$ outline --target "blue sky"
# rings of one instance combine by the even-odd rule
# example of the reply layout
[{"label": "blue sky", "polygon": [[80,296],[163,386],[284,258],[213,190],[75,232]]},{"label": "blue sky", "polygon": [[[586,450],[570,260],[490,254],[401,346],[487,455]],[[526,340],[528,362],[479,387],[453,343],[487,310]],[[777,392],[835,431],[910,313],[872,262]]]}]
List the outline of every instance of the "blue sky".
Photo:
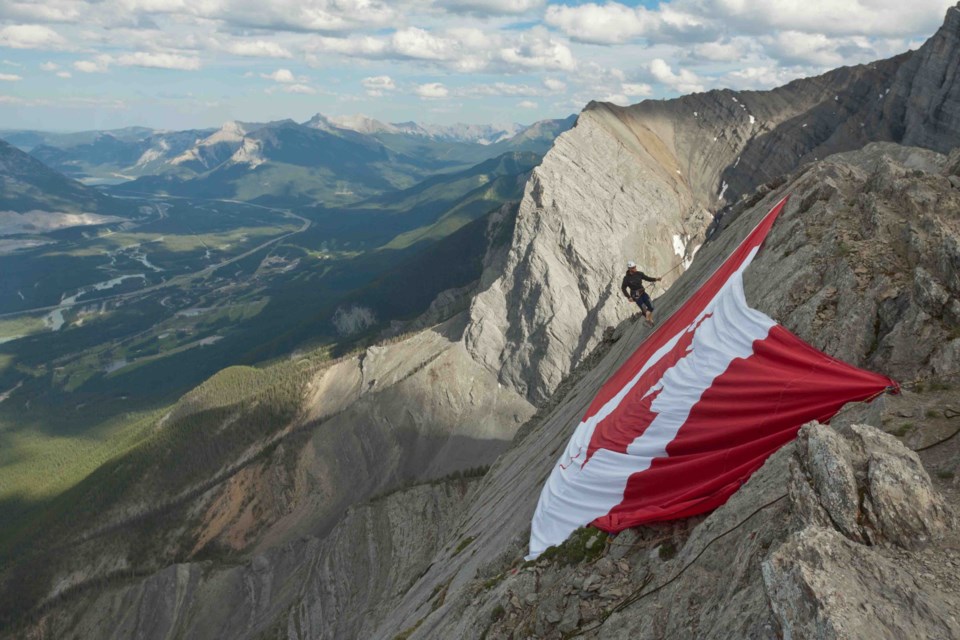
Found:
[{"label": "blue sky", "polygon": [[764,89],[839,66],[877,60],[920,45],[941,23],[951,0],[673,0],[669,2],[591,2],[528,0],[75,0],[4,0],[0,5],[0,128],[75,130],[139,125],[172,129],[218,126],[226,120],[262,121],[289,118],[302,121],[319,112],[329,115],[363,114],[386,121],[521,123],[576,113],[592,98],[626,104],[715,88]]}]

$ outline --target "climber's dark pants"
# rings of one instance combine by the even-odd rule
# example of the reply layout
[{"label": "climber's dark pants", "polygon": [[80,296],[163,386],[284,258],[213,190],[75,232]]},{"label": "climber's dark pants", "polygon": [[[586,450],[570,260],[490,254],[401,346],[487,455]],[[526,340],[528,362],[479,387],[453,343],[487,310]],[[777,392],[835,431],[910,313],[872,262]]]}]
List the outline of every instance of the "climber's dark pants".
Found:
[{"label": "climber's dark pants", "polygon": [[652,312],[655,311],[649,296],[646,292],[638,294],[634,294],[633,299],[637,304],[643,312],[647,311]]}]

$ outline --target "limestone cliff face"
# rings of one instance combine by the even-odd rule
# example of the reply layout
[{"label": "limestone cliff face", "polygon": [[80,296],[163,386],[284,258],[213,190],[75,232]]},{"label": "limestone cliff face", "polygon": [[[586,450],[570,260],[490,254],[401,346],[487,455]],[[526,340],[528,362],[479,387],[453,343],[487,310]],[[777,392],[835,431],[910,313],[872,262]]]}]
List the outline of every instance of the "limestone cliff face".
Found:
[{"label": "limestone cliff face", "polygon": [[470,310],[471,321],[463,339],[472,356],[500,375],[500,379],[532,400],[540,401],[553,390],[572,366],[591,349],[602,329],[632,311],[619,290],[622,263],[629,257],[636,257],[647,273],[663,273],[685,258],[687,243],[700,241],[711,217],[696,203],[673,152],[650,127],[640,124],[631,127],[604,105],[582,113],[574,130],[562,135],[526,184],[509,253],[497,272],[487,271]]},{"label": "limestone cliff face", "polygon": [[894,132],[900,136],[897,140],[904,144],[929,148],[943,153],[951,151],[960,135],[960,78],[957,71],[960,64],[957,53],[960,48],[960,5],[948,9],[944,24],[932,38],[899,70],[895,81],[890,88],[890,98],[884,105],[882,118],[894,122]]}]

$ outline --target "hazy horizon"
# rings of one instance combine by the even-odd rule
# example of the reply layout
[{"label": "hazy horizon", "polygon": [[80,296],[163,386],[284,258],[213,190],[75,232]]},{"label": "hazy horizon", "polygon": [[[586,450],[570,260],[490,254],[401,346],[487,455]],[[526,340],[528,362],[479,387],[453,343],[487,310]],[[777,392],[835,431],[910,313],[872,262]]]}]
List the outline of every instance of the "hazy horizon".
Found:
[{"label": "hazy horizon", "polygon": [[386,124],[401,124],[407,122],[415,122],[420,125],[449,127],[456,126],[488,126],[506,128],[512,126],[527,127],[544,120],[561,119],[577,114],[572,112],[557,118],[540,118],[524,122],[461,122],[441,123],[428,120],[385,120],[360,113],[337,115],[317,112],[305,118],[280,118],[268,121],[257,121],[245,118],[235,118],[214,124],[190,126],[174,129],[159,127],[152,127],[146,124],[133,124],[100,128],[69,129],[63,128],[11,127],[0,126],[0,131],[34,131],[42,133],[63,134],[72,134],[93,131],[100,131],[105,132],[141,128],[159,132],[168,131],[197,130],[217,130],[231,122],[237,122],[247,124],[264,124],[289,120],[302,124],[308,121],[317,115],[321,115],[332,118],[351,117],[365,117],[374,119]]}]

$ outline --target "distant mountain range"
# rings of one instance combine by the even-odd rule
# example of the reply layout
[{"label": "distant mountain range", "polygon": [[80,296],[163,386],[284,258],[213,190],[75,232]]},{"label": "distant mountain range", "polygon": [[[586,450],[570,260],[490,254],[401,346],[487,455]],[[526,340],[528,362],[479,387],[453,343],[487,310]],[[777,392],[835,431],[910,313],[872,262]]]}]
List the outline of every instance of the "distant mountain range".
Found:
[{"label": "distant mountain range", "polygon": [[[55,133],[35,131],[0,131],[1,138],[68,176],[88,183],[111,184],[126,182],[145,176],[165,175],[174,183],[234,165],[245,165],[251,168],[274,161],[280,146],[300,149],[297,166],[323,166],[330,153],[321,150],[311,159],[311,145],[318,144],[338,153],[345,151],[343,143],[358,145],[368,153],[409,164],[411,169],[394,176],[386,176],[386,182],[396,187],[405,187],[438,170],[462,169],[509,151],[546,152],[555,137],[572,126],[576,117],[542,121],[527,126],[515,124],[506,126],[461,124],[445,126],[420,124],[415,122],[385,123],[362,115],[330,117],[318,114],[303,124],[288,120],[264,123],[228,121],[219,129],[163,131],[140,127],[72,133]],[[334,191],[351,191],[356,186],[367,196],[373,192],[361,188],[367,183],[361,179],[357,185],[338,185],[344,174],[327,176],[335,183]],[[152,184],[140,184],[138,188],[149,190],[162,187]],[[210,188],[197,186],[194,190],[205,191]],[[262,189],[266,194],[277,189]]]},{"label": "distant mountain range", "polygon": [[459,124],[446,126],[442,125],[419,124],[415,122],[385,123],[363,115],[335,116],[327,116],[317,114],[305,124],[316,128],[330,130],[337,129],[350,130],[369,135],[384,134],[396,134],[422,137],[451,142],[470,143],[486,145],[506,140],[520,133],[530,127],[517,124],[507,126]]}]

